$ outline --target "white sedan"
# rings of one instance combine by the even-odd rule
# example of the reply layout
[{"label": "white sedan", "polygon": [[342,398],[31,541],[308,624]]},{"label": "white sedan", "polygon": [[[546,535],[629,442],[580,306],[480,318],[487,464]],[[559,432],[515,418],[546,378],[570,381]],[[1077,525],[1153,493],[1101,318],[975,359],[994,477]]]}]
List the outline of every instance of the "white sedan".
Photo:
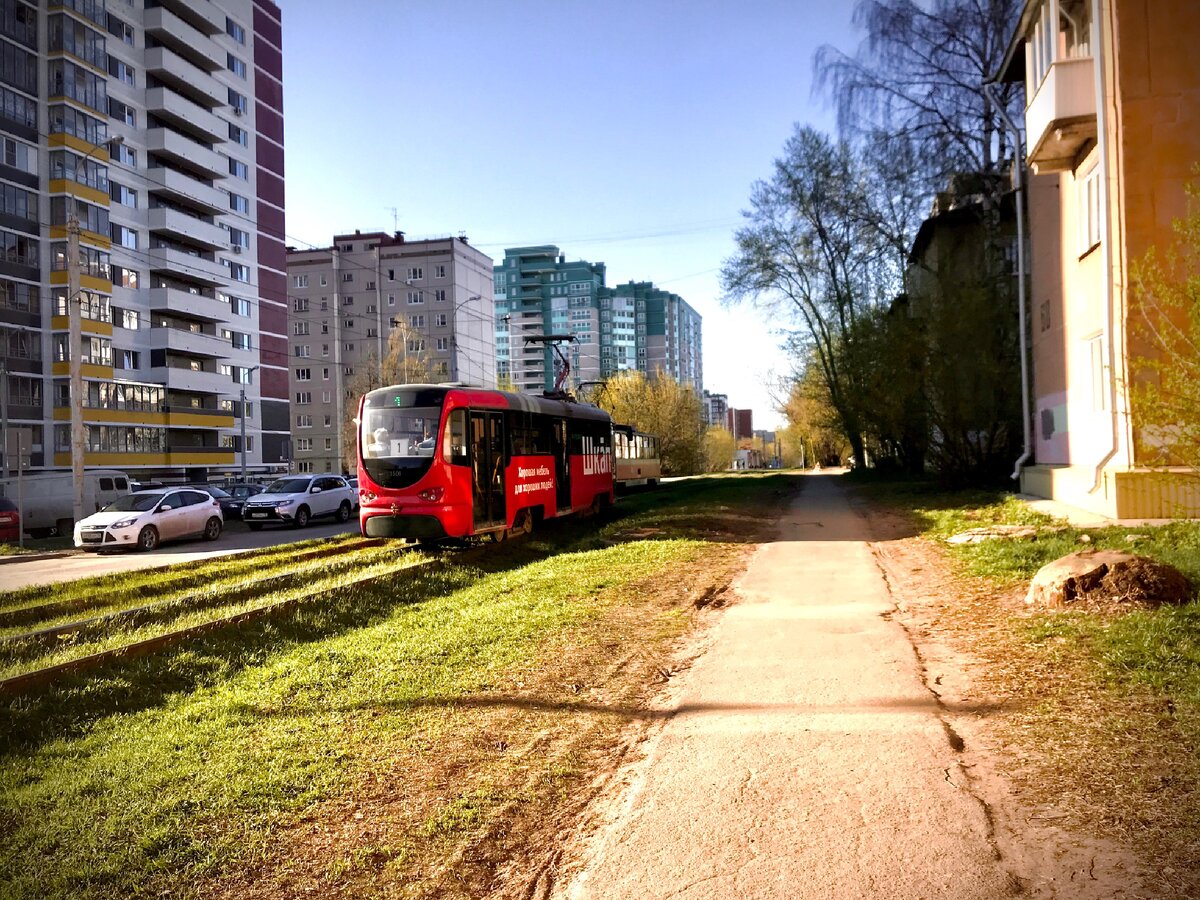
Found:
[{"label": "white sedan", "polygon": [[109,550],[135,547],[145,551],[155,550],[163,540],[197,536],[213,542],[222,534],[223,516],[218,502],[207,492],[189,488],[142,491],[119,498],[99,512],[85,518],[74,526],[74,546],[87,550]]}]

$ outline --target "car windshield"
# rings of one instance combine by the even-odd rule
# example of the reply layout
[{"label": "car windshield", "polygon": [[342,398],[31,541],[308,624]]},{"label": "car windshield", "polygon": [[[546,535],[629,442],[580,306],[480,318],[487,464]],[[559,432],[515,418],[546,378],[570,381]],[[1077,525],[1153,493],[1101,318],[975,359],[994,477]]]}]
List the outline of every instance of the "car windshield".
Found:
[{"label": "car windshield", "polygon": [[277,494],[286,494],[307,492],[310,484],[310,479],[303,478],[299,479],[281,479],[274,482],[265,489],[264,493]]},{"label": "car windshield", "polygon": [[164,494],[160,492],[153,493],[136,493],[121,497],[106,506],[104,511],[145,511],[152,510],[163,498]]},{"label": "car windshield", "polygon": [[258,489],[243,485],[231,487],[231,494],[236,498],[243,499],[260,491]]},{"label": "car windshield", "polygon": [[213,497],[219,499],[232,497],[229,493],[218,487],[206,485],[198,489],[204,491]]}]

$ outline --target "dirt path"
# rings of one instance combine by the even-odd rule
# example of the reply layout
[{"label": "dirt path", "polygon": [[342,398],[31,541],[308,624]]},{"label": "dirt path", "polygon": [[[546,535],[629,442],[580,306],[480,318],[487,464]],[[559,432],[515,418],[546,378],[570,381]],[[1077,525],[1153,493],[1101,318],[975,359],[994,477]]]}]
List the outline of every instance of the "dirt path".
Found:
[{"label": "dirt path", "polygon": [[586,838],[574,864],[565,865],[554,896],[571,898],[900,897],[994,898],[1013,895],[1018,888],[996,849],[988,808],[975,794],[959,753],[961,744],[922,678],[920,663],[903,629],[889,618],[895,606],[871,551],[866,523],[852,511],[834,477],[815,477],[783,520],[778,540],[759,548],[737,589],[742,601],[729,610],[674,701],[674,714],[647,745],[644,758],[624,773],[624,789],[613,797],[604,822]]}]

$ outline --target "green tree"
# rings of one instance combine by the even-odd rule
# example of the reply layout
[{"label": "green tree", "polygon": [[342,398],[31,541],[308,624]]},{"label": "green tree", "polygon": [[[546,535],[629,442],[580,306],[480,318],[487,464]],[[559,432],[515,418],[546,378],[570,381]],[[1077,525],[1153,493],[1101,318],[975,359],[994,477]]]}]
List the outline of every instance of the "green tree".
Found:
[{"label": "green tree", "polygon": [[637,429],[658,436],[664,475],[694,474],[701,471],[704,463],[700,441],[705,427],[702,402],[695,391],[666,376],[649,379],[640,370],[627,370],[607,380],[597,399],[598,405],[607,410],[616,422],[633,426]]},{"label": "green tree", "polygon": [[1183,465],[1200,472],[1200,177],[1186,186],[1187,212],[1173,223],[1175,240],[1161,253],[1153,247],[1131,268],[1135,308],[1132,312],[1134,348],[1130,359],[1134,377],[1131,394],[1140,458],[1161,465]]},{"label": "green tree", "polygon": [[712,425],[705,430],[702,441],[702,449],[704,461],[704,471],[709,472],[721,472],[729,469],[732,465],[737,447],[733,435],[725,428],[718,425]]}]

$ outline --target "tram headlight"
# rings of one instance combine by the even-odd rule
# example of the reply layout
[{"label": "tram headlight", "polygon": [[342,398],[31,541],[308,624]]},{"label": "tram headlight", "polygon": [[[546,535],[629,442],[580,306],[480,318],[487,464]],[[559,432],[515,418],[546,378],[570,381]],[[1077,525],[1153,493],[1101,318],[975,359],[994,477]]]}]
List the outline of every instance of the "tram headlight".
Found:
[{"label": "tram headlight", "polygon": [[424,501],[431,503],[436,503],[442,498],[444,491],[444,487],[436,486],[419,492],[417,496]]}]

